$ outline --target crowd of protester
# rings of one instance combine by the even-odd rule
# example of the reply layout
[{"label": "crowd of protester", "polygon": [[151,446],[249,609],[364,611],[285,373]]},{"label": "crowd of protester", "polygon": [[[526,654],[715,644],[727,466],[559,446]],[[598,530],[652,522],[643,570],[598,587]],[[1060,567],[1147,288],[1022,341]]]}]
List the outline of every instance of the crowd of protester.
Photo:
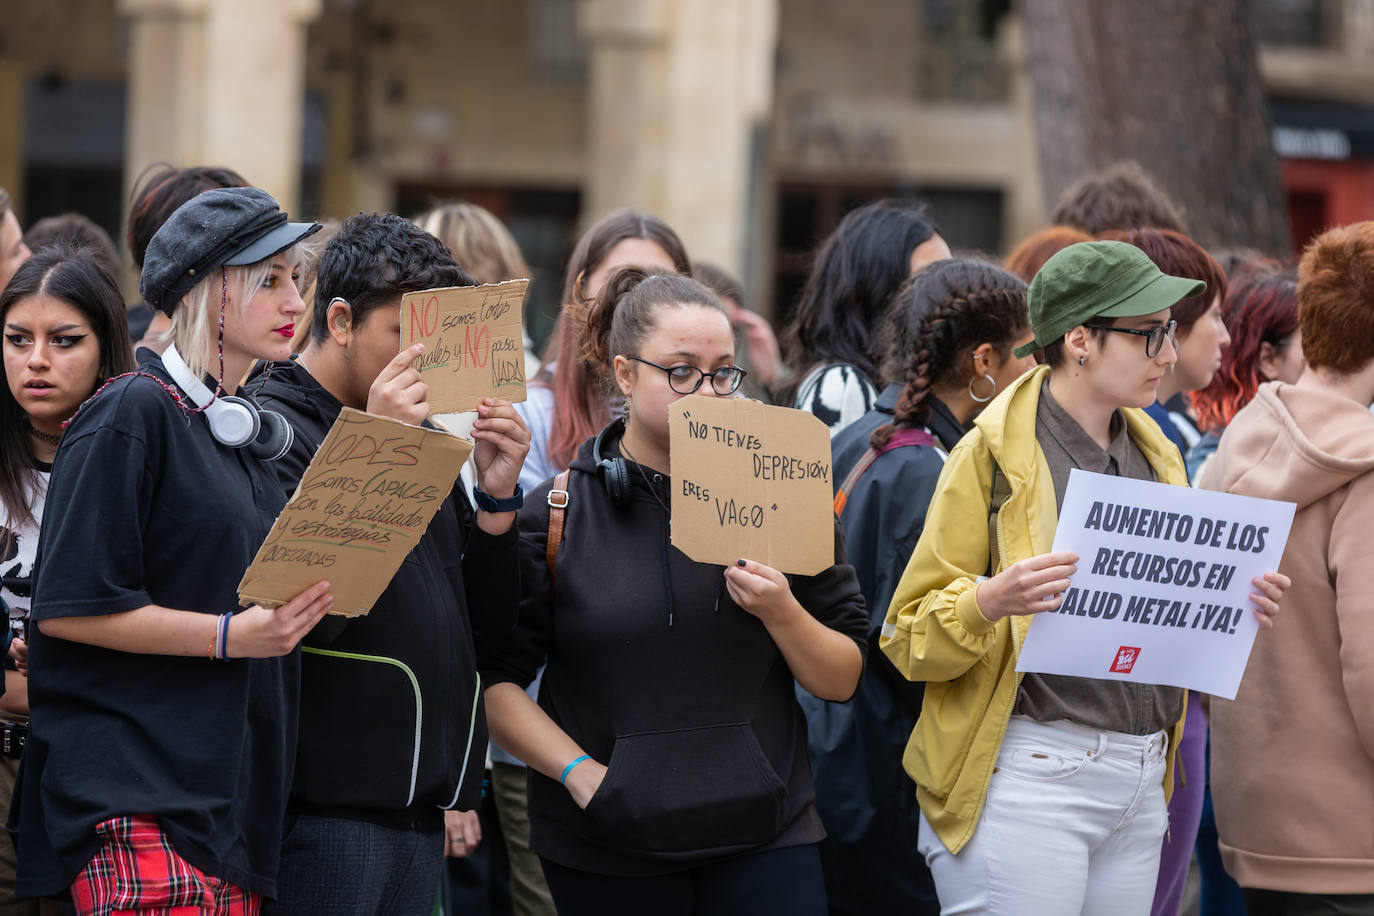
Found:
[{"label": "crowd of protester", "polygon": [[[1189,237],[1185,210],[1131,162],[1086,177],[1063,192],[1049,225],[997,259],[950,249],[929,209],[891,199],[854,208],[816,248],[808,281],[781,329],[750,309],[740,280],[697,259],[663,219],[628,209],[599,216],[570,248],[555,328],[539,354],[526,335],[527,399],[486,399],[461,429],[475,444],[461,478],[367,617],[331,616],[331,583],[320,581],[279,607],[238,607],[237,583],[343,407],[420,425],[432,422],[428,390],[400,336],[398,301],[406,292],[527,278],[531,272],[508,228],[473,203],[445,202],[411,220],[383,212],[293,223],[272,198],[230,168],[154,166],[135,183],[123,236],[142,300],[125,307],[112,238],[79,213],[39,220],[26,231],[0,190],[0,318],[6,384],[0,392],[0,591],[9,621],[1,711],[0,788],[10,838],[0,838],[0,913],[339,914],[1128,914],[1374,914],[1374,632],[1363,574],[1374,566],[1374,540],[1361,533],[1374,481],[1374,222],[1327,230],[1290,262],[1279,253],[1210,252]],[[1017,672],[1017,657],[1033,615],[1058,609],[1080,558],[1050,549],[1071,469],[1295,502],[1298,512],[1282,565],[1250,582],[1259,635],[1235,700],[1152,684]],[[746,556],[722,571],[672,548],[668,405],[685,396],[752,397],[814,413],[830,430],[834,474],[833,565],[813,576],[786,575]]]}]

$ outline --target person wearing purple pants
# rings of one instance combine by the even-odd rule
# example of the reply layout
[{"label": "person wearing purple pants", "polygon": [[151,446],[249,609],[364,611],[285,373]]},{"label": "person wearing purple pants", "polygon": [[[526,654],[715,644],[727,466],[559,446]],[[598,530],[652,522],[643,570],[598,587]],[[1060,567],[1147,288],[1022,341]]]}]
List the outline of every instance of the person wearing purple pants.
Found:
[{"label": "person wearing purple pants", "polygon": [[1179,745],[1174,790],[1168,807],[1169,823],[1161,855],[1159,876],[1152,908],[1152,916],[1178,916],[1201,817],[1205,780],[1205,755],[1207,740],[1207,720],[1201,704],[1201,695],[1195,691],[1188,691],[1184,729]]}]

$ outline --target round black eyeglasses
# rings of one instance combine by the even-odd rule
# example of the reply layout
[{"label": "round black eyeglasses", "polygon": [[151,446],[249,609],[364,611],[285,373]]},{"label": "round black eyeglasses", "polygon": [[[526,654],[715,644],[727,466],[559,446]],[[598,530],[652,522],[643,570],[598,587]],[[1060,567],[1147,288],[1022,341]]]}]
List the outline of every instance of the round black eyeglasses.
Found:
[{"label": "round black eyeglasses", "polygon": [[1163,325],[1159,325],[1146,329],[1136,329],[1085,323],[1084,327],[1098,330],[1119,332],[1146,337],[1145,345],[1147,358],[1154,358],[1161,350],[1166,336],[1171,344],[1176,346],[1176,320],[1172,319]]},{"label": "round black eyeglasses", "polygon": [[666,372],[671,390],[680,394],[691,394],[697,391],[706,379],[710,377],[713,390],[717,395],[726,396],[733,394],[738,390],[747,371],[737,366],[726,366],[707,372],[686,364],[666,367],[637,356],[628,356],[627,358]]}]

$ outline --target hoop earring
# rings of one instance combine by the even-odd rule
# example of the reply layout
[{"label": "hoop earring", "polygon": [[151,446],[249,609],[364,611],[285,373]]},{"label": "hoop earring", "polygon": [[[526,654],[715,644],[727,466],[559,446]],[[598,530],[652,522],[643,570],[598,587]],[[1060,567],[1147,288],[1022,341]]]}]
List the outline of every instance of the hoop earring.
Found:
[{"label": "hoop earring", "polygon": [[[996,381],[991,375],[977,375],[974,379],[970,379],[968,387],[969,396],[977,403],[986,403],[993,399],[996,393]],[[976,394],[973,389],[974,380],[978,378],[982,378],[988,380],[991,385],[991,389],[989,393],[986,397],[981,397]]]}]

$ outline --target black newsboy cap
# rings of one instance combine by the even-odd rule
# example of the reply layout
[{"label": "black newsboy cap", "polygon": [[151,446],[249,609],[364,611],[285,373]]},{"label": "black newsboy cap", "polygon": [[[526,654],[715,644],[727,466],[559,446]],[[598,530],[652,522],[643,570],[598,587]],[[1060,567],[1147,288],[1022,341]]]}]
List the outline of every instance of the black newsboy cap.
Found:
[{"label": "black newsboy cap", "polygon": [[170,316],[183,297],[199,282],[219,267],[254,264],[273,256],[322,228],[319,223],[292,223],[271,196],[258,188],[211,189],[187,201],[156,231],[148,246],[140,279],[140,293],[148,304]]}]

